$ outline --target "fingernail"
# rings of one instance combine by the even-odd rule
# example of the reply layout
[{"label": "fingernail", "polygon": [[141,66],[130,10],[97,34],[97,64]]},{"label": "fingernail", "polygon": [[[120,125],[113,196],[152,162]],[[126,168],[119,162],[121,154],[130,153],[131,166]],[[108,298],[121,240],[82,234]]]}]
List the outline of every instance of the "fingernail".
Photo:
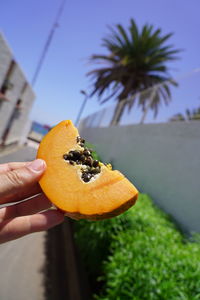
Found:
[{"label": "fingernail", "polygon": [[44,170],[45,166],[45,162],[41,159],[37,159],[35,160],[28,165],[28,168],[35,172],[42,172],[40,171]]}]

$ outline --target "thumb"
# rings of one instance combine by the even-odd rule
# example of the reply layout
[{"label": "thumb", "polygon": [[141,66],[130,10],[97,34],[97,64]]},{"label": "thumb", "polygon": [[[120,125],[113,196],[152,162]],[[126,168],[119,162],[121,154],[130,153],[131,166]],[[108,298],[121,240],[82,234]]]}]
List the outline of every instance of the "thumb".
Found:
[{"label": "thumb", "polygon": [[30,184],[30,186],[37,182],[43,173],[46,167],[46,165],[44,161],[40,159],[37,159],[32,162],[21,168],[4,173],[0,174],[0,198],[3,197],[7,197],[12,194],[16,194],[22,190],[23,188],[27,188]]}]

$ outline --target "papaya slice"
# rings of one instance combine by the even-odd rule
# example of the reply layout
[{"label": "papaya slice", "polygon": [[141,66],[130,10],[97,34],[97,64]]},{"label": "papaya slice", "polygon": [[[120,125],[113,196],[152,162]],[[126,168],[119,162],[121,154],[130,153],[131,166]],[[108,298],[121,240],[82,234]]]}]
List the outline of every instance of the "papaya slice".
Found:
[{"label": "papaya slice", "polygon": [[85,147],[85,141],[79,135],[78,131],[70,120],[66,120],[61,122],[48,132],[41,142],[38,150],[37,157],[45,160],[47,166],[46,170],[39,183],[43,191],[49,199],[56,207],[65,212],[67,216],[76,219],[80,219],[99,220],[113,217],[123,212],[133,205],[137,199],[138,193],[137,189],[118,171],[114,170],[100,162],[92,158],[92,150]]}]

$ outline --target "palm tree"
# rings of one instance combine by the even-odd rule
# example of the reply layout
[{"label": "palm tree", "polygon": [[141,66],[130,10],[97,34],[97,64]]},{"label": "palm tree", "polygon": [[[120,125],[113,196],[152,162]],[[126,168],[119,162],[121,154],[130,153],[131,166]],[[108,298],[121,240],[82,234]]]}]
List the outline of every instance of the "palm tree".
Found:
[{"label": "palm tree", "polygon": [[198,108],[196,108],[192,110],[186,109],[185,114],[183,114],[179,113],[175,115],[171,118],[170,117],[170,121],[187,121],[196,120],[200,120],[200,107]]},{"label": "palm tree", "polygon": [[[144,25],[140,32],[132,18],[127,32],[119,23],[115,28],[110,27],[110,35],[103,39],[103,45],[109,53],[102,55],[92,55],[89,60],[93,63],[102,64],[102,67],[91,70],[88,74],[93,81],[92,86],[92,90],[90,96],[97,95],[101,104],[104,103],[114,97],[118,102],[111,122],[112,126],[118,124],[126,106],[130,111],[137,100],[145,115],[148,109],[152,109],[156,118],[162,100],[167,106],[171,98],[170,85],[176,86],[178,84],[169,76],[167,63],[178,58],[174,55],[180,51],[175,49],[171,46],[165,44],[172,35],[172,33],[165,35],[161,35],[161,29],[154,29],[152,25]],[[150,89],[156,85],[156,89]],[[124,100],[131,97],[131,100]],[[146,91],[140,94],[144,89]]]}]

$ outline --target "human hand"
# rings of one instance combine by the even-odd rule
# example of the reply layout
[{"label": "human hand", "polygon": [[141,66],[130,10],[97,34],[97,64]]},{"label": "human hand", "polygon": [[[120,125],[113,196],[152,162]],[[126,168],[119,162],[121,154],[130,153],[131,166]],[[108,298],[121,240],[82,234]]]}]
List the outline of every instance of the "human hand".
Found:
[{"label": "human hand", "polygon": [[[60,211],[54,210],[48,210],[52,205],[42,192],[38,182],[46,167],[45,163],[42,159],[38,159],[32,162],[14,162],[0,165],[0,205],[15,202],[15,204],[6,207],[0,208],[0,243],[2,243],[16,239],[30,233],[46,230],[60,223],[64,220],[64,216]],[[20,201],[27,198],[31,199],[21,202]]]}]

